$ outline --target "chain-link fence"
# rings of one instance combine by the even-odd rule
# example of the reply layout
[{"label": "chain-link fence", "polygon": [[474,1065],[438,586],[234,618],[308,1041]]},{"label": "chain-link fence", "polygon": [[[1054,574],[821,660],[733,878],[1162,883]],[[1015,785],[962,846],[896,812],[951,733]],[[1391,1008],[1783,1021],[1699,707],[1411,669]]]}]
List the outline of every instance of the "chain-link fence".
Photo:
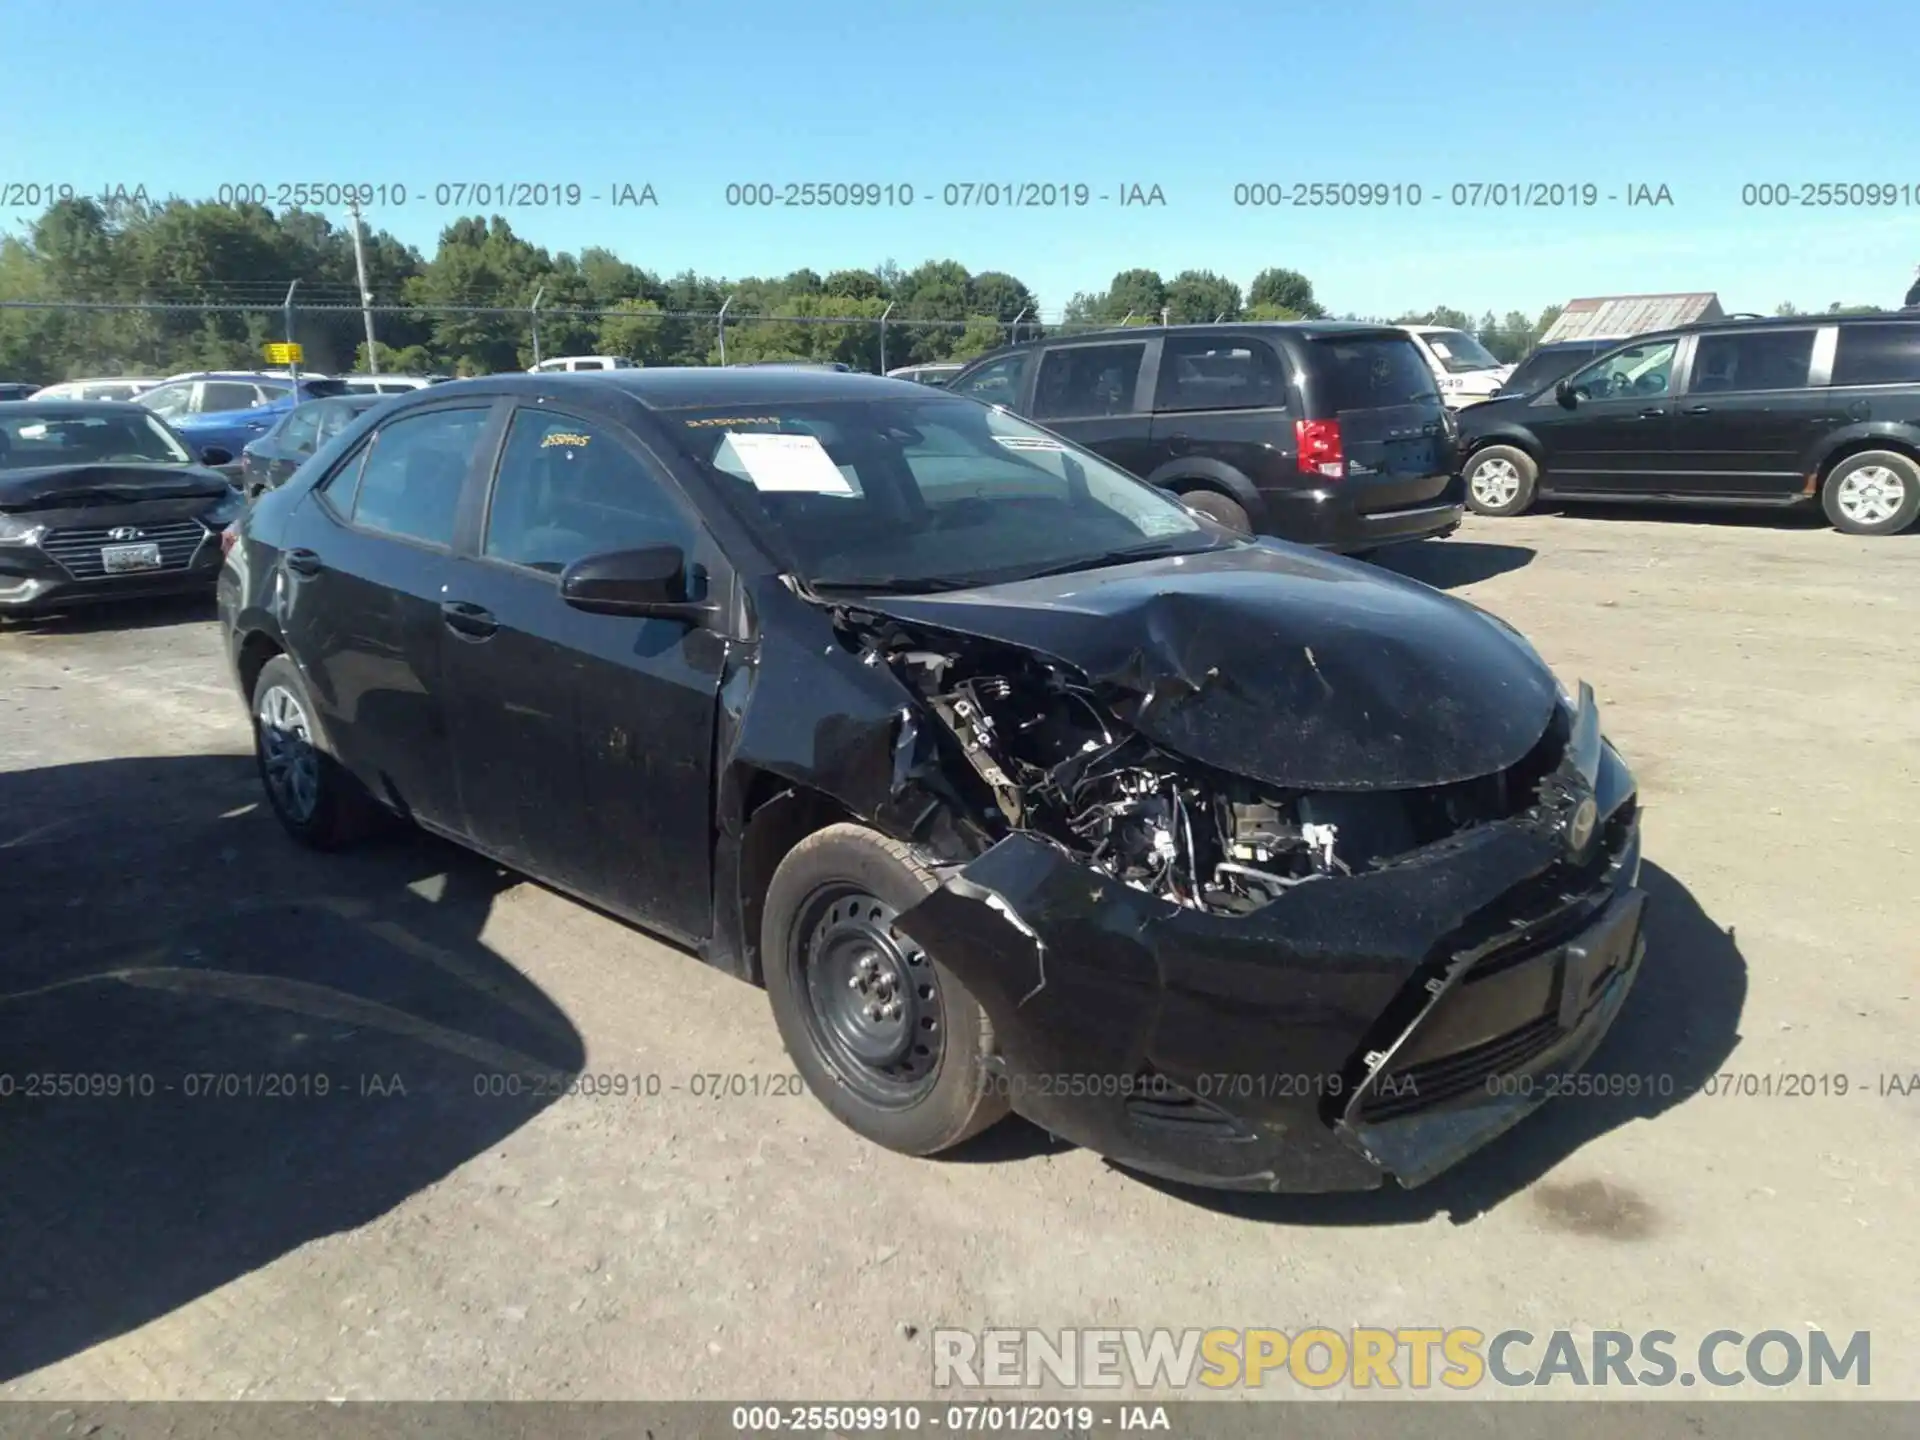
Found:
[{"label": "chain-link fence", "polygon": [[[771,313],[665,310],[634,302],[602,307],[301,303],[295,286],[284,301],[0,300],[0,379],[40,381],[107,375],[163,375],[191,370],[259,368],[268,344],[290,340],[303,348],[302,368],[327,374],[375,368],[383,372],[466,375],[525,369],[543,359],[566,355],[620,355],[646,366],[732,364],[778,359],[838,363],[873,374],[917,364],[964,360],[1013,341],[1163,323],[1162,314],[1097,320],[1019,316],[926,317],[867,302],[862,313]],[[1474,328],[1472,332],[1501,359],[1516,359],[1530,348],[1535,336]],[[1235,319],[1222,314],[1185,323]]]}]

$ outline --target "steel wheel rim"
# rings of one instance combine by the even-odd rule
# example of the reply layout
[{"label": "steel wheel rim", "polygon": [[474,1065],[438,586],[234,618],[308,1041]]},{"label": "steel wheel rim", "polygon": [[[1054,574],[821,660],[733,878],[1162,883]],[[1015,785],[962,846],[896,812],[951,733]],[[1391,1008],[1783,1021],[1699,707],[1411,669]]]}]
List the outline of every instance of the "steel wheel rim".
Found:
[{"label": "steel wheel rim", "polygon": [[865,1101],[881,1108],[902,1109],[917,1103],[932,1089],[940,1070],[946,1029],[943,998],[930,960],[919,946],[895,929],[896,912],[872,894],[849,884],[819,890],[803,908],[790,955],[810,1032],[842,1080]]},{"label": "steel wheel rim", "polygon": [[320,781],[318,752],[312,742],[311,726],[300,699],[284,686],[273,685],[262,695],[257,712],[261,762],[266,785],[277,807],[292,820],[303,823],[311,819],[317,807]]},{"label": "steel wheel rim", "polygon": [[1518,496],[1521,486],[1521,478],[1516,465],[1503,458],[1492,458],[1476,466],[1470,481],[1472,493],[1482,504],[1495,508],[1509,504]]},{"label": "steel wheel rim", "polygon": [[1868,465],[1851,472],[1840,480],[1836,499],[1841,513],[1856,523],[1867,525],[1883,523],[1897,514],[1905,500],[1905,483],[1901,476],[1888,466]]}]

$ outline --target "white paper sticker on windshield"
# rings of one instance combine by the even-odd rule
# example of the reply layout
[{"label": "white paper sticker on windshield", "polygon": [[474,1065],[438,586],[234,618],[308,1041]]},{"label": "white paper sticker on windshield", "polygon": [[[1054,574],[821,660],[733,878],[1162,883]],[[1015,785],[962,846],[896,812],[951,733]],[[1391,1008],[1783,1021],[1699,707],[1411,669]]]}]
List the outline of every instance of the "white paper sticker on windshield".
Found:
[{"label": "white paper sticker on windshield", "polygon": [[816,437],[803,434],[728,433],[714,462],[720,468],[742,473],[760,491],[852,495],[857,491],[835,465]]}]

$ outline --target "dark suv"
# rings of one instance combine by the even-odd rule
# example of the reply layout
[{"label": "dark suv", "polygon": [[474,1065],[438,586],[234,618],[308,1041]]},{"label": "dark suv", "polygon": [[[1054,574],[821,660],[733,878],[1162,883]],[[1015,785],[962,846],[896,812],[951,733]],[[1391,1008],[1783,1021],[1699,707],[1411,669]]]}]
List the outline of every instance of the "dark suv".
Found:
[{"label": "dark suv", "polygon": [[1820,503],[1834,526],[1851,534],[1886,535],[1906,529],[1920,512],[1920,316],[1887,314],[1722,321],[1636,336],[1534,395],[1493,401],[1460,412],[1468,504],[1481,515],[1518,515],[1541,496],[1595,500],[1712,502],[1780,506]]},{"label": "dark suv", "polygon": [[949,392],[1005,406],[1184,499],[1189,507],[1242,532],[1267,534],[1343,553],[1364,552],[1388,543],[1451,533],[1463,517],[1463,487],[1455,480],[1456,430],[1428,367],[1407,335],[1390,327],[1344,321],[1138,328],[1027,343],[983,356],[949,382]]}]

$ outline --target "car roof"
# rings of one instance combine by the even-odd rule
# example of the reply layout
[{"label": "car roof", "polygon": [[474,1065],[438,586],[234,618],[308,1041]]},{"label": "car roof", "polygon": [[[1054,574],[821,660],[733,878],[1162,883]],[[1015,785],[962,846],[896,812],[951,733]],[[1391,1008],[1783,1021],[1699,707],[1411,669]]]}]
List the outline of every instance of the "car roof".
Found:
[{"label": "car roof", "polygon": [[7,415],[28,413],[53,416],[83,417],[89,415],[107,415],[112,416],[134,414],[157,417],[144,407],[130,401],[62,399],[36,401],[24,400],[0,402],[0,415]]},{"label": "car roof", "polygon": [[459,381],[411,393],[424,403],[440,403],[451,391],[483,388],[498,393],[553,393],[551,387],[620,390],[649,408],[666,409],[765,403],[881,399],[889,395],[924,403],[930,398],[926,386],[866,373],[784,366],[688,367],[636,367],[628,369],[538,374],[511,372]]}]

